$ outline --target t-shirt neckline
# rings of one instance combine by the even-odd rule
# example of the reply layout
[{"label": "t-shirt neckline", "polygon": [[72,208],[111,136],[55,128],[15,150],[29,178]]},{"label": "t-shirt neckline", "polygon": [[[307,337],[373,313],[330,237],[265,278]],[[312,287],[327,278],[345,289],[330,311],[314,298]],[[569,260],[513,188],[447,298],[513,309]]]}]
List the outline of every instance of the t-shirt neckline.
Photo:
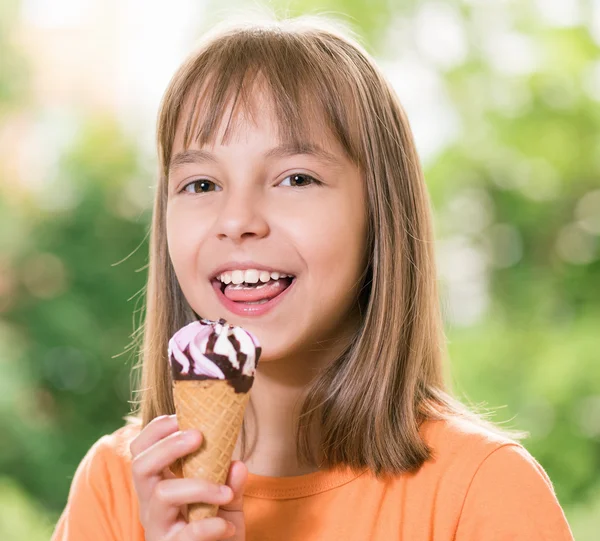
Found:
[{"label": "t-shirt neckline", "polygon": [[306,497],[339,487],[352,481],[367,471],[367,469],[359,470],[354,470],[348,467],[342,467],[334,469],[321,470],[297,476],[272,477],[249,473],[244,495],[257,498],[282,500]]}]

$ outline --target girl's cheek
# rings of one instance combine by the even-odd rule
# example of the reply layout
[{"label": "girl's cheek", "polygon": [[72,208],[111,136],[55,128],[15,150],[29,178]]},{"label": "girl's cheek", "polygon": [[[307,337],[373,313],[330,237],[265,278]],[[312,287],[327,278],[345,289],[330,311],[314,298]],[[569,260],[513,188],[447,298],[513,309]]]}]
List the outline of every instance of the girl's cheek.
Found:
[{"label": "girl's cheek", "polygon": [[185,287],[186,275],[192,271],[190,267],[193,257],[195,240],[193,239],[194,233],[194,229],[191,224],[187,227],[183,227],[175,221],[170,224],[167,229],[167,241],[169,254],[176,274],[182,286]]}]

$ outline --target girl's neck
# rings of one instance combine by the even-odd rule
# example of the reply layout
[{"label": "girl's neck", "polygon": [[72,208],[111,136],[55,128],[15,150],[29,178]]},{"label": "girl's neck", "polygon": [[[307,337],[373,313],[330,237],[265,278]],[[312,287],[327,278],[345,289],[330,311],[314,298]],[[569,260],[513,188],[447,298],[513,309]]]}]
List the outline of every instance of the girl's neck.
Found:
[{"label": "girl's neck", "polygon": [[[251,405],[246,409],[245,423],[247,430],[247,444],[252,453],[246,458],[245,463],[251,473],[275,477],[300,475],[316,471],[318,467],[299,464],[296,455],[296,429],[301,406],[310,382],[319,372],[324,363],[313,358],[310,363],[289,359],[284,362],[265,362],[257,371],[251,393]],[[240,460],[241,450],[239,439],[232,458]],[[312,444],[318,449],[316,437]]]},{"label": "girl's neck", "polygon": [[[255,474],[274,477],[302,475],[318,470],[317,465],[309,466],[299,463],[297,457],[297,426],[302,404],[311,383],[331,361],[341,355],[355,335],[358,327],[358,311],[347,318],[344,326],[337,329],[331,338],[324,337],[306,354],[279,360],[259,362],[251,393],[251,405],[246,409],[245,421],[249,453],[246,458],[245,462],[250,472]],[[318,426],[311,426],[310,441],[314,456],[319,460],[320,440]],[[241,447],[239,439],[232,458],[240,460]]]}]

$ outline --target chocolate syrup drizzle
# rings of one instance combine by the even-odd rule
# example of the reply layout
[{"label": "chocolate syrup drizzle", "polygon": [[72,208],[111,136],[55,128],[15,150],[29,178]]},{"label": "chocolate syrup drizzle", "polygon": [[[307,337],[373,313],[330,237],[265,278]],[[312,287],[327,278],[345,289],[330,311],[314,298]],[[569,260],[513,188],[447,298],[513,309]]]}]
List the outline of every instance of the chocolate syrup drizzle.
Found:
[{"label": "chocolate syrup drizzle", "polygon": [[[237,360],[239,364],[239,368],[235,368],[229,360],[228,356],[219,354],[214,352],[214,347],[218,337],[217,333],[213,331],[209,337],[207,344],[205,356],[214,363],[223,372],[225,379],[234,389],[236,393],[245,393],[249,391],[253,383],[254,377],[243,374],[243,368],[247,360],[247,355],[241,351],[241,344],[233,334],[228,337],[236,352]],[[173,357],[171,362],[172,372],[172,376],[174,380],[202,380],[217,379],[209,376],[196,374],[194,371],[194,359],[189,350],[189,344],[183,351],[190,363],[188,374],[182,374],[183,366]],[[261,352],[261,347],[256,347],[256,365]],[[220,319],[219,324],[226,325],[225,319]]]}]

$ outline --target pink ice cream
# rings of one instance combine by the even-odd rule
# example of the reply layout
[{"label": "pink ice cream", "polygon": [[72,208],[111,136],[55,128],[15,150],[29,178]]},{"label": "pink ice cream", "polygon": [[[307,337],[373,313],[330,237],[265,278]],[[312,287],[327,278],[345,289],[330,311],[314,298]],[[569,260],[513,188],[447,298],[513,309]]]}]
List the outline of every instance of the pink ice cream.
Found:
[{"label": "pink ice cream", "polygon": [[177,331],[169,341],[168,350],[168,355],[171,366],[173,379],[181,380],[198,379],[219,379],[228,380],[237,392],[247,392],[251,387],[261,350],[258,340],[253,334],[239,327],[228,324],[223,318],[216,322],[204,319],[189,324]]}]

